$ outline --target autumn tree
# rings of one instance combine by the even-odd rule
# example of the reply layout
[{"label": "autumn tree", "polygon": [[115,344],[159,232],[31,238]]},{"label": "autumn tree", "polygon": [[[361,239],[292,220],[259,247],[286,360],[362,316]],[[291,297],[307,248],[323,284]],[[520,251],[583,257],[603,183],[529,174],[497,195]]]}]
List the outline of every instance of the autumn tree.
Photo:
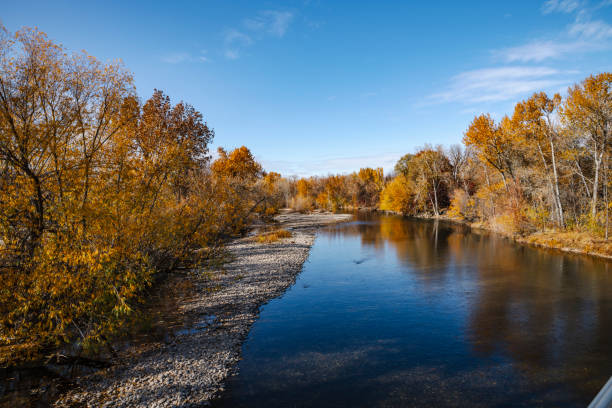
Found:
[{"label": "autumn tree", "polygon": [[559,186],[559,160],[558,156],[559,146],[562,142],[558,131],[558,127],[554,120],[555,115],[561,102],[561,97],[557,93],[551,99],[543,92],[535,94],[530,98],[517,104],[512,117],[511,122],[518,137],[523,138],[525,144],[531,148],[525,150],[538,156],[535,161],[540,162],[549,187],[553,210],[557,224],[562,227],[564,226],[564,215]]},{"label": "autumn tree", "polygon": [[413,157],[415,155],[408,153],[404,155],[395,163],[394,170],[396,174],[402,174],[407,177],[409,170],[409,163]]},{"label": "autumn tree", "polygon": [[414,187],[410,179],[406,177],[403,173],[400,173],[389,182],[381,192],[380,204],[380,208],[385,211],[389,211],[407,215],[413,215],[415,212],[415,200]]},{"label": "autumn tree", "polygon": [[516,179],[516,162],[519,155],[518,142],[512,133],[507,131],[509,124],[509,120],[507,117],[503,118],[501,123],[496,123],[491,116],[487,114],[483,114],[474,118],[464,136],[463,140],[466,146],[474,148],[479,158],[484,163],[497,171],[503,179],[504,185],[507,189],[508,182],[507,178],[509,175],[512,179]]},{"label": "autumn tree", "polygon": [[[591,157],[593,168],[593,175],[591,189],[591,197],[590,214],[592,219],[596,218],[602,166],[607,159],[612,128],[612,73],[604,73],[596,75],[591,75],[579,84],[569,88],[567,97],[560,111],[563,119],[580,143]],[[607,183],[607,171],[606,178],[605,183]]]},{"label": "autumn tree", "polygon": [[377,205],[380,193],[384,185],[384,176],[382,168],[373,169],[371,168],[361,168],[357,174],[359,192],[358,193],[358,203],[368,207],[373,207]]},{"label": "autumn tree", "polygon": [[194,107],[182,102],[175,105],[159,90],[143,104],[135,94],[131,75],[118,64],[104,64],[86,54],[69,54],[37,30],[24,29],[12,35],[0,29],[0,275],[0,364],[36,357],[70,344],[73,351],[93,350],[121,333],[144,291],[163,272],[170,272],[179,267],[197,268],[229,238],[243,231],[250,222],[259,204],[276,194],[279,175],[271,172],[262,179],[263,171],[246,146],[228,152],[220,150],[218,159],[211,165],[208,147],[214,134]]},{"label": "autumn tree", "polygon": [[250,223],[257,207],[265,201],[266,197],[258,194],[257,183],[262,175],[262,167],[256,161],[248,148],[244,146],[233,150],[229,153],[222,148],[218,149],[219,157],[212,163],[211,168],[213,179],[217,187],[217,192],[220,196],[219,200],[228,228],[225,234],[235,234],[245,230]]}]

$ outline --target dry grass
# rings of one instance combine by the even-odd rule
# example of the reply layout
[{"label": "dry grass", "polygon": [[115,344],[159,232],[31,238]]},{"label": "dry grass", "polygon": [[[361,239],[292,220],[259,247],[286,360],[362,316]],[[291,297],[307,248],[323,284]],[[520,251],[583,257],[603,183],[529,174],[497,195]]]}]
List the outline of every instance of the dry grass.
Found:
[{"label": "dry grass", "polygon": [[612,241],[599,238],[585,232],[570,231],[566,232],[558,231],[548,231],[535,233],[523,239],[524,242],[538,246],[558,249],[569,252],[583,253],[610,258],[612,257]]},{"label": "dry grass", "polygon": [[273,231],[259,234],[254,238],[256,242],[263,243],[272,243],[284,238],[288,238],[292,237],[291,232],[284,229],[280,229]]}]

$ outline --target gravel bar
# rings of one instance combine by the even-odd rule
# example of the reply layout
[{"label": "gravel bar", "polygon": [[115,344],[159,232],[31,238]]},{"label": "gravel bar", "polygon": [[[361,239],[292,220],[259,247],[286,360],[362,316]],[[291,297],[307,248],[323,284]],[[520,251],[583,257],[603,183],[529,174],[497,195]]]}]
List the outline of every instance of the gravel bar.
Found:
[{"label": "gravel bar", "polygon": [[169,341],[143,353],[133,353],[133,357],[124,357],[112,367],[77,381],[79,386],[57,401],[56,406],[82,405],[92,407],[187,407],[208,405],[209,401],[223,391],[224,381],[233,372],[241,354],[241,346],[258,315],[261,306],[281,294],[294,283],[308,255],[315,238],[316,229],[321,226],[349,220],[352,215],[325,213],[302,214],[298,213],[283,213],[275,218],[278,227],[292,231],[292,237],[283,239],[275,243],[258,243],[249,237],[236,240],[227,245],[233,260],[223,266],[222,270],[214,271],[210,279],[196,279],[195,286],[196,296],[178,300],[178,306],[189,322],[188,326],[174,333]]}]

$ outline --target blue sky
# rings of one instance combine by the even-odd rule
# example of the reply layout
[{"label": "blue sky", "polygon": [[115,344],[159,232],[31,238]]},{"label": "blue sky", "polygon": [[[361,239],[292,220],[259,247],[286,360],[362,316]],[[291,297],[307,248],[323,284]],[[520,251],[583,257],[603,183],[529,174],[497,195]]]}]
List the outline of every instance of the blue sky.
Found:
[{"label": "blue sky", "polygon": [[391,169],[398,157],[426,143],[446,145],[459,142],[473,115],[488,111],[498,118],[512,110],[514,103],[536,91],[565,92],[566,87],[593,73],[612,69],[612,0],[484,1],[417,2],[413,1],[204,1],[142,2],[124,1],[30,1],[5,3],[0,11],[0,20],[12,32],[23,26],[36,26],[70,50],[83,50],[103,60],[121,59],[134,76],[140,97],[148,98],[155,87],[164,91],[176,102],[182,99],[201,111],[216,133],[214,146],[235,147],[247,145],[265,168],[287,175],[311,175],[353,171],[366,166]]}]

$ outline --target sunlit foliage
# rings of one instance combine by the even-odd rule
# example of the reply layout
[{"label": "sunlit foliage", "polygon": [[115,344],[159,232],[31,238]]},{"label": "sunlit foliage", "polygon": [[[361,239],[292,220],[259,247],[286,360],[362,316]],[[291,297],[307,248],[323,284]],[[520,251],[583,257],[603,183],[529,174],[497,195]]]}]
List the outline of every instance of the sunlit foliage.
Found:
[{"label": "sunlit foliage", "polygon": [[454,145],[447,148],[426,146],[401,157],[395,166],[394,173],[384,178],[381,172],[366,168],[349,175],[297,180],[298,197],[309,203],[305,208],[317,207],[326,209],[374,207],[408,215],[439,215],[488,225],[492,229],[512,234],[526,234],[547,229],[587,231],[595,236],[608,237],[610,201],[608,193],[612,126],[612,73],[602,73],[587,77],[584,81],[569,88],[566,99],[558,94],[550,96],[543,92],[534,93],[531,97],[517,103],[512,114],[504,116],[498,121],[488,114],[477,115],[468,126],[463,138],[465,147]]},{"label": "sunlit foliage", "polygon": [[162,272],[182,267],[193,267],[215,254],[226,238],[243,231],[260,204],[271,201],[263,211],[280,204],[273,197],[281,176],[271,173],[262,180],[262,169],[245,146],[230,152],[219,150],[219,158],[211,164],[208,148],[214,134],[194,107],[181,102],[175,105],[159,90],[143,103],[136,95],[131,75],[119,64],[105,64],[84,53],[70,54],[36,30],[24,29],[13,35],[2,29],[0,40],[0,275],[0,363],[7,363],[29,358],[67,346],[78,353],[105,343],[122,330],[146,287]]}]

